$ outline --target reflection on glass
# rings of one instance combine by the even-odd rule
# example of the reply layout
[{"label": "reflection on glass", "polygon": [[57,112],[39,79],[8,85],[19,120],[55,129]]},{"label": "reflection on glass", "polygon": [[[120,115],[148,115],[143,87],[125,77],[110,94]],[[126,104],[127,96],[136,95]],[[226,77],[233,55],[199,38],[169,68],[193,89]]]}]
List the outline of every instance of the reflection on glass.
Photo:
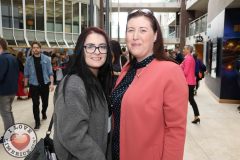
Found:
[{"label": "reflection on glass", "polygon": [[71,33],[72,31],[72,4],[71,0],[65,0],[65,32]]},{"label": "reflection on glass", "polygon": [[56,0],[55,3],[55,8],[56,6],[55,11],[56,22],[55,26],[56,32],[63,32],[63,9],[62,0]]},{"label": "reflection on glass", "polygon": [[54,0],[47,0],[47,8],[46,6],[47,10],[47,31],[54,31]]},{"label": "reflection on glass", "polygon": [[26,27],[27,29],[31,29],[33,30],[35,29],[35,25],[34,12],[34,0],[29,0],[25,1],[26,3]]},{"label": "reflection on glass", "polygon": [[3,27],[12,28],[12,14],[11,1],[3,0],[5,1],[1,1],[2,18],[2,25]]},{"label": "reflection on glass", "polygon": [[36,30],[44,30],[44,1],[36,1]]},{"label": "reflection on glass", "polygon": [[14,10],[13,8],[14,16],[14,28],[24,29],[23,28],[23,11],[22,0],[14,0],[13,2],[13,6]]},{"label": "reflection on glass", "polygon": [[82,31],[87,28],[88,24],[87,14],[88,14],[87,8],[87,4],[81,4],[81,31]]},{"label": "reflection on glass", "polygon": [[75,3],[74,5],[73,3],[73,33],[79,33],[79,3]]}]

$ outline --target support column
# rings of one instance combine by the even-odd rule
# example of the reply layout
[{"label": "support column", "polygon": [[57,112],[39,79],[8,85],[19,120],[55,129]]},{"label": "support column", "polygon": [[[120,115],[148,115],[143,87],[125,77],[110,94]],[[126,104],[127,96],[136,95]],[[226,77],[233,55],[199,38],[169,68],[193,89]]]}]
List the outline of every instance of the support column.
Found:
[{"label": "support column", "polygon": [[180,15],[180,51],[182,51],[182,50],[185,45],[186,32],[187,20],[186,21],[187,17],[186,5],[185,2],[186,4],[185,0],[181,0],[181,4]]},{"label": "support column", "polygon": [[89,11],[90,9],[89,14],[90,12],[89,18],[90,22],[90,26],[94,26],[94,7],[93,0],[90,0],[90,6]]},{"label": "support column", "polygon": [[110,12],[109,5],[109,0],[106,0],[106,12],[105,17],[106,15],[105,20],[105,22],[106,26],[105,24],[106,29],[105,29],[107,34],[110,35],[110,28],[109,30],[110,26],[109,13]]},{"label": "support column", "polygon": [[[3,37],[3,33],[2,24],[2,20],[0,22],[0,37]],[[0,19],[2,19],[2,14],[1,8],[2,4],[1,6],[1,0],[0,1]]]},{"label": "support column", "polygon": [[103,0],[100,0],[100,15],[98,17],[100,20],[100,28],[104,29],[104,11]]}]

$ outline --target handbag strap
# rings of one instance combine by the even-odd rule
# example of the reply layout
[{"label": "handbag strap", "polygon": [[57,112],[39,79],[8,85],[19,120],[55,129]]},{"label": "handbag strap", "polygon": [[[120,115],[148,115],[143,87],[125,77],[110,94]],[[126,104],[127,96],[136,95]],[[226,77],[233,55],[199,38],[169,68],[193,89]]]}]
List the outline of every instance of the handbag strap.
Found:
[{"label": "handbag strap", "polygon": [[53,122],[53,115],[52,115],[50,123],[48,129],[46,133],[46,137],[48,137],[52,134],[51,133]]},{"label": "handbag strap", "polygon": [[[50,138],[48,137],[50,137],[53,124],[53,117],[54,113],[53,112],[51,119],[48,129],[46,133],[46,137]],[[56,98],[58,94],[58,92],[57,94],[58,90],[59,85],[58,85],[55,90],[55,93],[53,99],[54,97],[54,107],[55,105]]]}]

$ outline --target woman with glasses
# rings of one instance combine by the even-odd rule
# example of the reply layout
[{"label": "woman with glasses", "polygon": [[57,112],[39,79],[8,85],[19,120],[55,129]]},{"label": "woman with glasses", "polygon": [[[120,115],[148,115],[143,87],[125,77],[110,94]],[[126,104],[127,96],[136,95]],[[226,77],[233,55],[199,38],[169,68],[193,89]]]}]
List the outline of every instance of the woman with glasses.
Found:
[{"label": "woman with glasses", "polygon": [[109,110],[108,109],[108,100],[111,90],[112,77],[111,52],[108,38],[104,31],[95,27],[91,27],[84,30],[79,37],[75,49],[75,53],[71,60],[71,66],[70,64],[69,72],[60,83],[56,91],[54,100],[55,104],[54,117],[54,144],[58,159],[65,160],[106,160],[108,133],[110,129],[108,123]]},{"label": "woman with glasses", "polygon": [[111,105],[113,113],[114,123],[113,136],[112,155],[114,160],[182,160],[183,156],[186,128],[186,120],[188,100],[188,90],[186,81],[183,73],[179,65],[173,62],[164,52],[164,48],[162,35],[159,24],[151,11],[146,9],[132,11],[128,16],[126,30],[126,43],[130,54],[133,58],[122,70],[111,95]]}]

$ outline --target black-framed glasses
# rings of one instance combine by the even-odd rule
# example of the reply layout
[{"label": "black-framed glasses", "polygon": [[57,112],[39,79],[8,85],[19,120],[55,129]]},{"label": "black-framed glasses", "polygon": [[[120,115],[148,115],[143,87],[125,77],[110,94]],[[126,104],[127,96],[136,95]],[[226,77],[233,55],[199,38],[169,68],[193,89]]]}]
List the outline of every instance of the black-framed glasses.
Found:
[{"label": "black-framed glasses", "polygon": [[151,10],[147,9],[135,9],[129,13],[129,15],[139,12],[146,13],[144,14],[149,14],[153,15],[153,12]]},{"label": "black-framed glasses", "polygon": [[107,45],[99,45],[98,47],[94,45],[93,45],[89,44],[91,45],[85,45],[84,47],[87,53],[92,54],[94,54],[96,50],[97,48],[98,50],[101,54],[106,54],[107,52]]}]

